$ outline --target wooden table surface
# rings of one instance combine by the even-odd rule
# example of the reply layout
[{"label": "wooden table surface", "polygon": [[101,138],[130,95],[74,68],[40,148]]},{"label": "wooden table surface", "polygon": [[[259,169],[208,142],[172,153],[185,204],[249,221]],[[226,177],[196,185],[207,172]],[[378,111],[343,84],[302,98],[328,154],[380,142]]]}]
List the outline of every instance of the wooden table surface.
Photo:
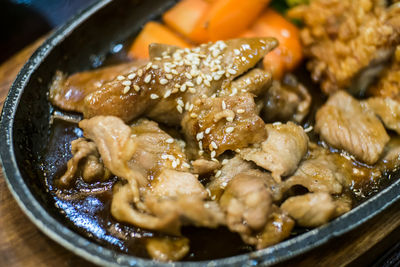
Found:
[{"label": "wooden table surface", "polygon": [[[20,266],[28,267],[55,266],[59,267],[68,266],[78,267],[83,266],[95,266],[73,254],[50,239],[38,230],[21,211],[8,189],[4,180],[3,175],[0,170],[0,265],[9,267]],[[400,202],[392,205],[384,212],[367,223],[345,235],[335,239],[331,242],[321,247],[280,265],[285,266],[343,266],[347,265],[358,266],[364,266],[372,263],[385,251],[400,241]],[[0,111],[12,82],[20,69],[32,53],[42,43],[43,37],[0,66]]]}]

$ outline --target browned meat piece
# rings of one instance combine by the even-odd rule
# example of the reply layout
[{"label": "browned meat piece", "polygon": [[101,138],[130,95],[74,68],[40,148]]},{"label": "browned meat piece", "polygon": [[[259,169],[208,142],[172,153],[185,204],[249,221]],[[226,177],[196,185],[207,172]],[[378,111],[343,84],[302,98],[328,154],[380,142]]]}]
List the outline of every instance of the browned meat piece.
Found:
[{"label": "browned meat piece", "polygon": [[378,75],[383,65],[393,54],[394,46],[400,43],[400,23],[399,8],[385,8],[385,1],[379,0],[316,0],[307,5],[297,7],[289,12],[289,16],[299,18],[304,22],[305,26],[301,32],[301,36],[306,56],[311,58],[307,66],[312,71],[312,78],[316,81],[320,81],[324,92],[331,93],[341,89],[349,89],[354,93],[363,92],[371,81]]},{"label": "browned meat piece", "polygon": [[308,137],[301,126],[299,126],[289,121],[287,124],[267,124],[265,127],[267,131],[268,135],[267,139],[260,144],[255,145],[250,148],[245,148],[240,151],[240,155],[244,160],[252,161],[261,167],[272,172],[272,175],[277,182],[281,182],[281,176],[286,176],[292,174],[297,168],[300,161],[306,154],[308,146]]},{"label": "browned meat piece", "polygon": [[265,122],[274,122],[279,121],[283,122],[290,121],[294,121],[300,123],[307,115],[310,109],[311,101],[312,101],[311,96],[306,88],[301,84],[297,80],[293,75],[285,75],[282,82],[276,81],[273,82],[271,87],[269,88],[265,97],[263,108],[261,115]]},{"label": "browned meat piece", "polygon": [[380,77],[379,81],[368,89],[367,94],[371,96],[384,97],[388,97],[400,102],[400,46],[397,46],[395,56],[391,66],[386,69],[385,70]]},{"label": "browned meat piece", "polygon": [[[210,96],[222,88],[228,87],[231,81],[253,67],[267,53],[277,45],[277,41],[272,38],[252,38],[248,39],[237,39],[212,43],[191,49],[178,49],[171,56],[167,54],[161,58],[155,57],[150,63],[136,71],[119,77],[112,81],[107,83],[99,90],[87,96],[84,103],[84,114],[86,118],[98,115],[112,115],[120,117],[125,121],[129,121],[140,116],[145,113],[149,118],[169,124],[179,125],[184,109],[189,107],[192,100],[204,96]],[[235,55],[234,50],[241,50],[246,60]]]},{"label": "browned meat piece", "polygon": [[192,162],[193,170],[194,173],[200,175],[207,174],[221,167],[219,162],[202,159],[197,159]]},{"label": "browned meat piece", "polygon": [[146,64],[146,61],[133,61],[135,62],[123,63],[118,65],[87,71],[77,73],[72,75],[67,78],[61,71],[57,71],[50,90],[49,98],[52,104],[62,109],[72,111],[83,112],[83,108],[84,98],[89,94],[100,89],[106,82],[113,80],[122,73],[129,73],[137,70],[141,65]]},{"label": "browned meat piece", "polygon": [[204,199],[209,195],[203,186],[194,175],[188,172],[180,172],[175,170],[169,169],[163,169],[159,175],[152,181],[151,192],[148,192],[152,195],[168,198],[175,198],[181,196],[197,196],[202,199]]},{"label": "browned meat piece", "polygon": [[228,184],[236,175],[240,173],[245,172],[254,168],[253,163],[247,162],[242,159],[237,155],[230,159],[226,159],[222,161],[222,167],[218,173],[213,177],[212,177],[210,182],[207,186],[211,193],[212,198],[218,200],[222,194]]},{"label": "browned meat piece", "polygon": [[65,174],[60,178],[58,184],[63,187],[70,186],[76,180],[79,167],[81,161],[83,161],[82,172],[82,176],[83,180],[89,183],[98,181],[102,181],[108,179],[110,175],[109,171],[104,166],[101,159],[96,147],[95,143],[88,141],[83,138],[79,138],[71,142],[71,150],[73,157],[68,161],[67,166],[67,170]]},{"label": "browned meat piece", "polygon": [[232,82],[229,87],[226,88],[220,92],[220,96],[233,95],[240,93],[250,93],[257,96],[267,91],[271,84],[272,79],[270,73],[258,68],[256,68],[249,71],[249,72],[233,81]]},{"label": "browned meat piece", "polygon": [[397,170],[400,166],[400,137],[396,136],[397,137],[392,137],[391,139],[386,146],[383,154],[382,157],[377,164],[377,168],[383,172],[381,173],[385,173],[389,171]]},{"label": "browned meat piece", "polygon": [[263,120],[256,114],[256,106],[252,95],[248,93],[244,93],[239,95],[213,98],[209,98],[199,99],[194,102],[194,106],[190,113],[186,113],[181,124],[189,147],[198,147],[201,155],[204,151],[211,154],[211,158],[214,158],[227,150],[234,150],[246,147],[250,144],[259,142],[266,137],[266,133]]},{"label": "browned meat piece", "polygon": [[189,239],[182,237],[165,237],[163,238],[149,238],[146,243],[146,249],[151,258],[156,260],[165,262],[168,261],[177,261],[184,257],[189,251]]},{"label": "browned meat piece", "polygon": [[382,124],[375,115],[372,110],[365,108],[355,99],[343,91],[339,91],[331,96],[323,107],[317,112],[315,128],[316,132],[320,134],[320,137],[331,145],[339,149],[343,149],[353,155],[358,159],[368,164],[374,164],[379,158],[384,148],[385,144],[389,141],[389,137],[386,132]]},{"label": "browned meat piece", "polygon": [[255,245],[256,249],[261,249],[278,243],[289,237],[292,230],[295,224],[293,220],[283,211],[275,205],[272,205],[272,211],[266,224],[262,231],[253,233],[249,235],[241,235],[242,239],[248,244]]},{"label": "browned meat piece", "polygon": [[331,196],[327,193],[323,192],[317,193],[309,193],[304,195],[291,197],[286,200],[281,206],[281,209],[289,214],[289,216],[293,218],[299,226],[308,227],[317,227],[326,223],[332,219],[335,213],[336,206]]},{"label": "browned meat piece", "polygon": [[250,171],[246,173],[241,173],[234,177],[229,183],[219,202],[221,207],[226,213],[227,225],[231,231],[237,232],[240,234],[248,234],[254,231],[260,230],[266,223],[270,214],[272,202],[272,198],[269,186],[264,179],[252,174]]},{"label": "browned meat piece", "polygon": [[393,130],[400,134],[400,102],[397,101],[390,98],[376,97],[372,97],[361,103],[374,111],[374,112],[383,122],[386,128]]},{"label": "browned meat piece", "polygon": [[366,180],[372,179],[381,176],[380,172],[365,166],[357,165],[353,160],[346,156],[336,153],[331,153],[328,149],[324,149],[316,145],[311,143],[310,146],[308,158],[303,161],[293,175],[282,183],[280,189],[282,193],[297,185],[303,186],[311,192],[325,192],[331,194],[338,194],[342,193],[344,187],[348,188],[353,184],[365,183]]}]

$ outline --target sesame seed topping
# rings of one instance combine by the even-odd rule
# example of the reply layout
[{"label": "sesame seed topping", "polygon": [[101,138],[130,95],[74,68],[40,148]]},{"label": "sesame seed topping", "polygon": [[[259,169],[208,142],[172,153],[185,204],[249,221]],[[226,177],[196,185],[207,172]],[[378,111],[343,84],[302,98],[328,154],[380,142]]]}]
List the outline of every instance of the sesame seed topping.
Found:
[{"label": "sesame seed topping", "polygon": [[189,110],[190,104],[189,102],[186,102],[185,106],[185,110]]},{"label": "sesame seed topping", "polygon": [[127,86],[129,86],[133,83],[129,80],[126,80],[122,82],[122,85]]},{"label": "sesame seed topping", "polygon": [[183,161],[182,166],[186,168],[190,168],[190,165],[188,163],[184,162]]},{"label": "sesame seed topping", "polygon": [[191,93],[194,93],[192,94],[196,93],[196,89],[192,87],[189,87],[188,91]]},{"label": "sesame seed topping", "polygon": [[180,88],[181,93],[182,92],[185,92],[186,90],[186,84],[183,84]]},{"label": "sesame seed topping", "polygon": [[166,98],[170,96],[171,94],[171,90],[167,90],[164,95],[164,98]]},{"label": "sesame seed topping", "polygon": [[223,99],[222,104],[222,109],[225,110],[227,106],[226,105],[225,101]]},{"label": "sesame seed topping", "polygon": [[176,106],[178,107],[176,107],[179,113],[183,113],[183,109],[182,106],[178,105]]},{"label": "sesame seed topping", "polygon": [[166,74],[166,76],[165,74],[166,78],[170,80],[173,79],[173,75],[171,74]]},{"label": "sesame seed topping", "polygon": [[313,130],[313,126],[312,125],[304,129],[304,133],[305,131],[307,133],[312,131]]},{"label": "sesame seed topping", "polygon": [[153,93],[153,94],[150,95],[150,98],[153,99],[157,99],[160,97],[158,95]]},{"label": "sesame seed topping", "polygon": [[235,70],[230,68],[227,70],[230,74],[234,75],[238,72]]},{"label": "sesame seed topping", "polygon": [[236,49],[234,49],[234,54],[236,55],[240,55],[240,50]]},{"label": "sesame seed topping", "polygon": [[204,152],[203,150],[199,150],[198,152],[199,156],[201,156],[205,153]]},{"label": "sesame seed topping", "polygon": [[157,65],[152,65],[151,67],[154,69],[158,69],[160,67]]},{"label": "sesame seed topping", "polygon": [[223,182],[222,184],[221,182],[221,187],[224,188],[227,186],[227,182]]},{"label": "sesame seed topping", "polygon": [[226,129],[226,133],[232,133],[234,131],[234,127],[227,127]]},{"label": "sesame seed topping", "polygon": [[121,81],[125,79],[125,77],[121,75],[119,75],[118,77],[117,75],[117,80]]},{"label": "sesame seed topping", "polygon": [[152,62],[149,62],[146,66],[146,70],[150,69],[152,66]]},{"label": "sesame seed topping", "polygon": [[161,85],[164,85],[168,83],[168,80],[163,78],[161,79],[159,80],[161,81],[159,81]]},{"label": "sesame seed topping", "polygon": [[193,87],[195,85],[191,82],[189,81],[188,80],[185,84],[190,87]]},{"label": "sesame seed topping", "polygon": [[130,80],[134,79],[136,76],[136,74],[134,73],[130,73],[132,74],[129,74],[127,78]]},{"label": "sesame seed topping", "polygon": [[232,117],[226,117],[226,120],[229,122],[231,122],[235,119]]},{"label": "sesame seed topping", "polygon": [[133,85],[134,90],[138,92],[139,90],[140,92],[140,87],[139,86],[135,84],[136,85]]},{"label": "sesame seed topping", "polygon": [[203,79],[201,76],[198,76],[196,79],[197,86],[198,85],[200,85],[202,83]]},{"label": "sesame seed topping", "polygon": [[180,106],[184,106],[184,101],[183,103],[182,99],[178,99],[177,102],[178,105]]},{"label": "sesame seed topping", "polygon": [[172,162],[172,167],[175,168],[179,165],[178,164],[175,160]]},{"label": "sesame seed topping", "polygon": [[211,129],[212,128],[206,128],[205,133],[208,134],[210,133]]},{"label": "sesame seed topping", "polygon": [[222,160],[221,164],[224,165],[225,165],[229,162],[227,161],[229,160],[226,159]]},{"label": "sesame seed topping", "polygon": [[195,113],[191,113],[190,116],[192,118],[196,118],[199,116]]},{"label": "sesame seed topping", "polygon": [[143,70],[141,69],[139,69],[137,73],[137,74],[140,78],[143,74]]},{"label": "sesame seed topping", "polygon": [[204,137],[204,133],[203,132],[199,132],[198,134],[197,132],[196,138],[198,141],[203,139]]},{"label": "sesame seed topping", "polygon": [[193,104],[190,104],[190,106],[188,110],[191,111],[193,110],[194,106]]},{"label": "sesame seed topping", "polygon": [[216,178],[220,177],[222,173],[222,171],[220,170],[218,170],[215,175]]},{"label": "sesame seed topping", "polygon": [[174,139],[172,138],[170,138],[166,140],[166,143],[172,144],[174,141]]},{"label": "sesame seed topping", "polygon": [[150,82],[152,78],[151,74],[149,74],[144,78],[144,82],[147,83],[149,83]]},{"label": "sesame seed topping", "polygon": [[200,151],[201,150],[203,150],[203,146],[202,141],[199,141],[198,143]]},{"label": "sesame seed topping", "polygon": [[172,74],[177,75],[178,75],[178,71],[174,69],[172,69],[171,72]]},{"label": "sesame seed topping", "polygon": [[218,149],[218,148],[217,144],[213,141],[212,140],[211,145],[214,149]]},{"label": "sesame seed topping", "polygon": [[216,151],[212,151],[211,154],[211,158],[215,158],[216,154]]},{"label": "sesame seed topping", "polygon": [[125,86],[123,92],[124,94],[128,93],[131,87],[129,86]]},{"label": "sesame seed topping", "polygon": [[246,61],[246,57],[242,56],[241,59],[242,61]]},{"label": "sesame seed topping", "polygon": [[210,81],[206,80],[205,79],[203,83],[208,87],[210,87],[211,86]]},{"label": "sesame seed topping", "polygon": [[155,62],[156,61],[160,61],[162,59],[159,57],[154,57]]},{"label": "sesame seed topping", "polygon": [[186,72],[185,75],[187,79],[192,79],[192,75],[191,74]]}]

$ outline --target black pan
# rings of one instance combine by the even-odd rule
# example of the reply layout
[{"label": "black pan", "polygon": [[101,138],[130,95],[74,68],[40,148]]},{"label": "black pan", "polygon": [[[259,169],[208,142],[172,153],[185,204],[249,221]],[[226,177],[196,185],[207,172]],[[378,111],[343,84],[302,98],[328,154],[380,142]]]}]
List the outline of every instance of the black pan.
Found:
[{"label": "black pan", "polygon": [[[63,223],[63,218],[55,207],[45,188],[43,174],[40,169],[40,154],[49,142],[51,106],[47,100],[48,88],[56,69],[69,73],[91,68],[100,62],[115,44],[123,41],[137,33],[146,20],[155,19],[175,2],[163,0],[143,1],[125,0],[115,1],[105,0],[94,4],[57,30],[32,56],[19,73],[5,102],[1,117],[0,134],[0,152],[3,168],[9,188],[22,209],[32,221],[48,236],[68,249],[92,262],[105,266],[160,266],[173,265],[169,263],[161,263],[124,254],[105,248],[97,243],[76,233]],[[255,265],[259,264],[266,265],[278,263],[306,252],[329,241],[338,236],[350,231],[378,214],[400,198],[400,184],[399,175],[395,174],[391,179],[393,182],[377,194],[344,215],[323,226],[263,250],[217,260],[196,262],[172,263],[177,266],[185,265],[194,266]]]}]

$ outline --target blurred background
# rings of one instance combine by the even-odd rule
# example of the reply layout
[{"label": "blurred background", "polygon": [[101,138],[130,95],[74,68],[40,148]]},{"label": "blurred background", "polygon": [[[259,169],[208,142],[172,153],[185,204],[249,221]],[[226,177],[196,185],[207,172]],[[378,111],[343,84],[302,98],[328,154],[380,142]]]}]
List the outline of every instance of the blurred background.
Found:
[{"label": "blurred background", "polygon": [[97,0],[0,0],[0,64],[9,58],[14,54],[40,37],[44,35],[54,28],[62,24],[79,11]]}]

